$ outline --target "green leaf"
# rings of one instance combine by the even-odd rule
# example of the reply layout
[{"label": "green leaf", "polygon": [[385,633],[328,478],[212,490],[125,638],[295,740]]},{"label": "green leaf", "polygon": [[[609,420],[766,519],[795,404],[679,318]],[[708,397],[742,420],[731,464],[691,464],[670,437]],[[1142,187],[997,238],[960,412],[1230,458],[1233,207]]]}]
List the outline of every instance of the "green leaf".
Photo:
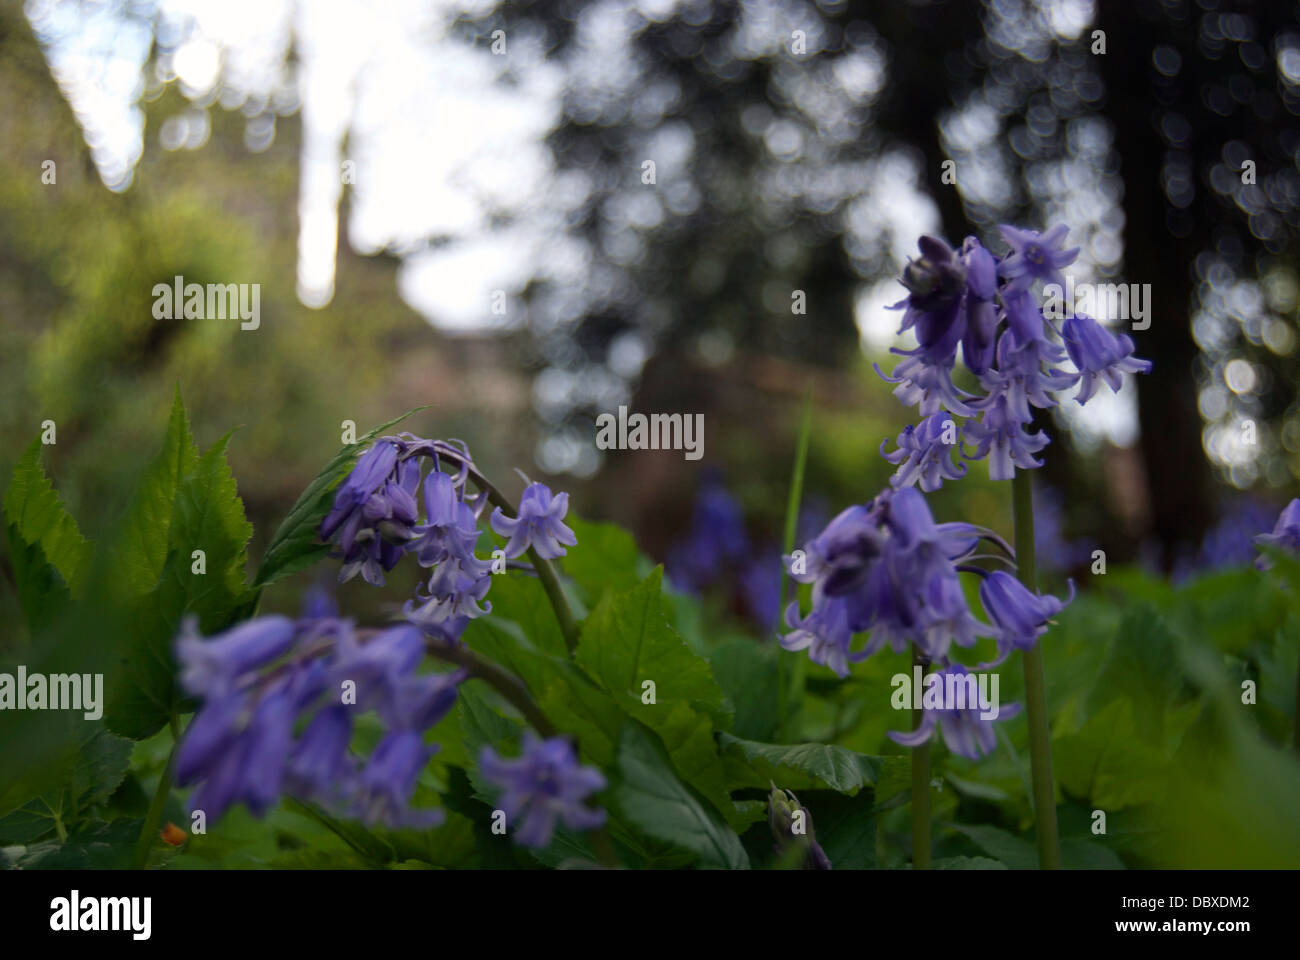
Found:
[{"label": "green leaf", "polygon": [[343,447],[302,493],[274,535],[254,579],[254,586],[260,588],[314,564],[328,552],[328,546],[318,541],[317,530],[332,506],[334,490],[351,470],[355,461],[371,442],[414,413],[428,408],[424,405],[413,409],[372,429],[355,443]]},{"label": "green leaf", "polygon": [[[110,683],[105,721],[112,731],[137,740],[152,735],[182,708],[182,695],[175,682],[174,641],[185,615],[197,616],[201,631],[209,635],[228,627],[248,610],[253,594],[243,585],[247,542],[252,533],[224,455],[229,433],[205,453],[176,487],[172,513],[166,526],[169,545],[160,575],[149,593],[129,601],[129,615],[133,628]],[[203,567],[198,566],[197,552],[202,551]]]},{"label": "green leaf", "polygon": [[305,816],[331,831],[346,843],[357,855],[373,865],[384,865],[394,861],[395,855],[391,845],[360,824],[334,818],[313,804],[306,803],[287,796],[284,801],[286,808]]},{"label": "green leaf", "polygon": [[113,583],[111,592],[120,599],[145,596],[155,590],[162,575],[171,542],[170,533],[176,497],[184,478],[197,467],[199,458],[178,388],[162,446],[142,475],[122,528],[110,551]]},{"label": "green leaf", "polygon": [[567,647],[545,590],[536,577],[521,575],[493,576],[489,597],[493,616],[515,623],[534,646],[545,652],[567,658]]},{"label": "green leaf", "polygon": [[952,824],[952,829],[968,837],[982,850],[991,857],[999,861],[1009,869],[1038,869],[1038,854],[1034,844],[997,827],[986,825],[974,825]]},{"label": "green leaf", "polygon": [[[733,827],[743,827],[749,821],[730,800],[725,776],[713,738],[713,729],[730,721],[725,696],[712,675],[708,662],[691,650],[665,619],[661,568],[656,568],[646,579],[629,590],[607,593],[584,623],[575,660],[625,714],[651,727],[661,737],[679,774],[723,812]],[[645,703],[646,682],[654,682],[654,703]]]},{"label": "green leaf", "polygon": [[[635,706],[638,718],[654,724],[641,714],[653,716],[657,709],[680,702],[707,713],[720,723],[729,723],[724,694],[714,679],[707,661],[694,654],[666,620],[662,592],[662,568],[658,567],[645,579],[631,589],[607,595],[585,621],[575,661],[625,708]],[[642,705],[644,681],[654,681],[656,704]]]},{"label": "green leaf", "polygon": [[957,857],[937,858],[932,863],[932,869],[937,870],[1004,870],[1009,869],[1006,865],[996,860],[983,857],[977,857],[955,856]]},{"label": "green leaf", "polygon": [[142,820],[118,820],[110,823],[99,821],[89,823],[69,836],[66,843],[48,841],[28,847],[17,859],[16,866],[23,870],[46,869],[71,870],[100,869],[123,869],[131,864],[135,841],[142,827]]},{"label": "green leaf", "polygon": [[15,468],[2,505],[14,579],[25,617],[33,632],[49,622],[79,589],[90,555],[90,548],[43,471],[40,461],[41,443],[33,442]]},{"label": "green leaf", "polygon": [[1160,743],[1164,739],[1166,710],[1173,703],[1183,684],[1181,673],[1170,667],[1177,661],[1177,641],[1155,609],[1143,603],[1127,612],[1111,644],[1106,661],[1087,702],[1089,715],[1119,698],[1126,698],[1132,708],[1136,733],[1150,744]]},{"label": "green leaf", "polygon": [[765,742],[775,736],[779,719],[779,677],[777,660],[780,650],[773,644],[762,645],[749,637],[734,637],[720,642],[709,648],[707,654],[712,672],[734,709],[734,719],[731,729],[738,738]]},{"label": "green leaf", "polygon": [[1095,869],[1118,870],[1125,869],[1125,865],[1116,852],[1099,842],[1081,839],[1062,839],[1061,844],[1062,866],[1066,869]]},{"label": "green leaf", "polygon": [[600,601],[606,591],[626,590],[635,586],[649,570],[649,562],[641,555],[631,534],[614,524],[588,522],[570,514],[565,521],[575,532],[577,543],[561,561],[564,572],[576,582],[583,591],[590,607]]},{"label": "green leaf", "polygon": [[603,767],[612,762],[624,716],[610,696],[599,688],[565,657],[545,652],[534,646],[515,623],[491,616],[472,620],[463,637],[467,646],[494,661],[521,679],[542,711],[557,728],[574,735],[586,757]]},{"label": "green leaf", "polygon": [[835,870],[872,869],[877,866],[876,845],[878,821],[869,792],[853,796],[822,790],[798,792],[798,800],[810,811],[814,835]]},{"label": "green leaf", "polygon": [[1087,800],[1098,808],[1112,811],[1131,805],[1156,801],[1164,795],[1164,773],[1167,763],[1162,753],[1143,743],[1136,735],[1132,705],[1126,697],[1114,701],[1094,716],[1076,733],[1057,738],[1053,741],[1052,754],[1056,761],[1057,778],[1063,790],[1076,797]]},{"label": "green leaf", "polygon": [[698,857],[702,867],[746,870],[750,863],[737,835],[711,806],[678,778],[663,746],[647,727],[633,721],[624,724],[615,766],[616,780],[611,793],[613,803],[623,818],[650,836],[690,851]]},{"label": "green leaf", "polygon": [[771,780],[783,788],[793,790],[824,787],[852,796],[864,787],[872,787],[882,779],[890,758],[859,754],[839,746],[815,743],[783,745],[742,740],[722,732],[719,741],[723,754],[742,758],[754,771],[753,785],[763,787]]}]

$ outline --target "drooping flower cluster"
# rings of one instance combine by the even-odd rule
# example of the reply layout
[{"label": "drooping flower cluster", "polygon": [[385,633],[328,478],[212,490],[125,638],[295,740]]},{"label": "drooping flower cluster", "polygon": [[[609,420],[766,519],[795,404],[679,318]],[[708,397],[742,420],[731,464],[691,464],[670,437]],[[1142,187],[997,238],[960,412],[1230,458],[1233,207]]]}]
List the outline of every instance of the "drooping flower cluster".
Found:
[{"label": "drooping flower cluster", "polygon": [[[318,803],[342,816],[395,826],[429,826],[441,821],[441,811],[410,808],[417,777],[437,747],[424,745],[424,734],[451,710],[464,672],[419,673],[425,641],[415,626],[404,624],[364,637],[351,622],[313,600],[314,608],[301,618],[263,615],[210,638],[200,636],[195,618],[188,618],[176,645],[183,689],[203,701],[181,742],[175,763],[179,784],[198,783],[190,805],[215,821],[232,805],[241,802],[259,817],[284,794]],[[375,711],[387,731],[366,760],[350,749],[356,716]]]},{"label": "drooping flower cluster", "polygon": [[[403,614],[427,635],[445,643],[456,643],[470,621],[491,611],[487,598],[494,566],[492,560],[479,558],[475,552],[481,533],[478,523],[489,499],[486,488],[471,496],[466,485],[476,471],[469,453],[462,442],[421,439],[410,434],[383,437],[359,457],[355,467],[337,491],[332,508],[319,528],[322,539],[335,542],[344,557],[339,579],[345,581],[359,573],[372,585],[384,585],[384,575],[407,553],[413,553],[419,565],[432,570],[427,581],[403,607]],[[533,483],[523,492],[517,518],[508,518],[498,506],[491,516],[492,529],[508,539],[497,568],[533,549],[544,559],[555,559],[577,542],[573,532],[562,522],[569,502],[567,493],[554,494],[542,483]],[[421,466],[425,458],[432,464],[426,475]],[[420,522],[419,502],[423,503],[424,520]]]},{"label": "drooping flower cluster", "polygon": [[[999,665],[1015,650],[1029,648],[1044,630],[1046,622],[1065,606],[1055,597],[1034,594],[1003,571],[989,573],[968,563],[981,540],[997,537],[966,522],[936,524],[922,494],[913,487],[887,490],[868,503],[847,508],[801,550],[786,556],[787,569],[794,580],[812,585],[811,610],[801,616],[797,600],[786,608],[786,624],[792,629],[780,641],[786,650],[807,650],[812,661],[827,666],[841,676],[847,675],[850,663],[862,661],[887,645],[900,654],[910,646],[926,661],[947,669],[952,645],[972,648],[981,636],[994,638],[999,656],[981,670]],[[965,571],[985,577],[979,595],[989,623],[976,618],[968,606],[959,576]],[[854,649],[855,635],[870,634],[861,649]],[[987,738],[979,737],[962,743],[983,743]],[[988,724],[973,713],[970,722]]]},{"label": "drooping flower cluster", "polygon": [[[1042,431],[1030,432],[1034,408],[1047,409],[1058,403],[1051,395],[1078,385],[1077,403],[1087,403],[1101,379],[1118,392],[1124,374],[1150,371],[1151,363],[1134,357],[1134,343],[1126,334],[1114,334],[1092,318],[1079,314],[1067,318],[1060,331],[1046,318],[1031,290],[1036,280],[1064,286],[1063,268],[1073,262],[1079,250],[1062,248],[1067,229],[1062,225],[1041,234],[1006,226],[1000,230],[1012,252],[1000,259],[970,236],[956,252],[939,238],[921,237],[919,259],[909,262],[900,280],[910,295],[894,307],[906,309],[899,333],[912,329],[919,345],[913,350],[894,350],[905,358],[885,380],[897,384],[894,393],[906,406],[917,406],[923,422],[899,436],[897,450],[884,456],[899,467],[891,482],[897,487],[919,484],[927,492],[965,474],[953,465],[950,454],[968,441],[976,448],[965,459],[987,459],[992,480],[1011,479],[1017,469],[1032,469],[1042,464],[1035,456],[1049,441]],[[965,367],[979,380],[983,395],[967,393],[952,382],[959,346]],[[1075,370],[1058,368],[1068,355]],[[969,418],[959,425],[953,417]]]},{"label": "drooping flower cluster", "polygon": [[498,802],[507,819],[507,826],[516,842],[522,846],[544,848],[551,842],[558,822],[573,830],[586,830],[601,826],[605,821],[605,812],[586,805],[588,796],[606,787],[606,780],[598,769],[581,765],[571,744],[563,736],[541,740],[526,732],[521,755],[515,759],[503,759],[489,746],[482,747],[479,759],[480,770],[484,779],[502,789]]}]

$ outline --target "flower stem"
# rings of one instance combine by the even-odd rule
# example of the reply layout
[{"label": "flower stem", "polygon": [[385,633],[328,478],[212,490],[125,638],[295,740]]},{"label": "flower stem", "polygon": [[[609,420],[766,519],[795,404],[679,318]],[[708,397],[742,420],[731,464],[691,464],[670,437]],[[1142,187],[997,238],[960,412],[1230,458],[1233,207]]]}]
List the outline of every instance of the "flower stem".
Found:
[{"label": "flower stem", "polygon": [[530,696],[523,682],[494,662],[483,657],[466,647],[459,645],[452,646],[430,641],[426,645],[427,652],[433,657],[464,668],[470,676],[483,680],[493,687],[514,706],[531,726],[545,739],[555,736],[557,731]]},{"label": "flower stem", "polygon": [[160,774],[160,779],[150,804],[137,842],[134,864],[137,869],[144,869],[147,864],[150,851],[159,837],[162,814],[172,786],[173,766],[180,739],[178,720],[173,716],[171,720],[171,728],[173,735],[173,744]]},{"label": "flower stem", "polygon": [[[1039,643],[1023,653],[1026,709],[1029,731],[1029,745],[1034,809],[1040,866],[1045,869],[1057,869],[1061,865],[1050,744],[1050,735],[1046,697],[1041,637]],[[1035,545],[1032,485],[1032,474],[1026,470],[1017,470],[1013,480],[1014,535],[1018,577],[1028,590],[1036,592]]]},{"label": "flower stem", "polygon": [[[913,860],[913,869],[928,870],[931,866],[931,851],[930,742],[926,742],[911,749],[911,813]],[[913,729],[919,728],[923,719],[924,711],[920,704],[915,704],[913,711]],[[919,654],[914,651],[913,658],[914,665],[925,665]]]},{"label": "flower stem", "polygon": [[549,561],[541,557],[534,548],[529,548],[529,554],[540,581],[547,595],[560,627],[568,652],[571,657],[575,654],[579,633],[579,627],[564,592],[554,565]]},{"label": "flower stem", "polygon": [[[805,394],[788,496],[784,526],[783,552],[788,555],[794,550],[811,429],[813,390],[814,382],[810,378]],[[806,666],[803,656],[795,658],[792,664],[791,676],[787,677],[787,657],[777,656],[778,688],[778,742],[787,742],[791,735],[792,720],[801,705],[798,699],[803,693]],[[779,592],[777,627],[778,633],[785,613],[788,578],[786,571],[782,569]],[[790,701],[792,696],[797,699],[792,709]]]},{"label": "flower stem", "polygon": [[[554,737],[559,733],[531,697],[525,684],[518,678],[494,662],[483,657],[466,647],[445,645],[431,641],[426,644],[426,651],[435,658],[462,667],[472,677],[484,680],[518,709],[527,722],[544,738]],[[607,827],[599,826],[587,832],[600,865],[608,869],[616,869],[619,865],[615,849]]]}]

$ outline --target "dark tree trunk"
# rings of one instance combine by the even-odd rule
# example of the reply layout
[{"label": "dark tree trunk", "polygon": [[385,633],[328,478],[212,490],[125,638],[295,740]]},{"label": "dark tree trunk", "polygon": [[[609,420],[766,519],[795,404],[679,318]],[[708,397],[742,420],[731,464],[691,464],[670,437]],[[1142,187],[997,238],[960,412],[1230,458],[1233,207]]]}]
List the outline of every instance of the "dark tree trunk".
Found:
[{"label": "dark tree trunk", "polygon": [[[1152,302],[1149,328],[1133,335],[1140,355],[1155,361],[1151,374],[1137,377],[1142,460],[1146,472],[1151,513],[1149,531],[1161,548],[1161,562],[1168,568],[1179,548],[1198,544],[1212,517],[1212,472],[1202,446],[1196,370],[1199,350],[1192,337],[1189,313],[1193,299],[1193,262],[1208,243],[1209,217],[1194,217],[1184,236],[1174,236],[1168,229],[1169,206],[1160,178],[1167,147],[1156,128],[1162,109],[1152,96],[1152,49],[1160,42],[1181,45],[1176,37],[1164,36],[1166,22],[1142,17],[1137,3],[1102,3],[1098,26],[1106,33],[1108,52],[1097,58],[1108,94],[1104,113],[1113,125],[1124,185],[1124,280],[1151,284]],[[1213,138],[1213,130],[1200,130],[1191,151]]]}]

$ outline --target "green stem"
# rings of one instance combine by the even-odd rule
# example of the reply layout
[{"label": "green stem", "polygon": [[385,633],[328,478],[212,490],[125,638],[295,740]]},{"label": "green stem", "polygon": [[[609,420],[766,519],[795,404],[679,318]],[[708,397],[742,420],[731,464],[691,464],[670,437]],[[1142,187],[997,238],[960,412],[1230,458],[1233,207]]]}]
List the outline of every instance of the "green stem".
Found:
[{"label": "green stem", "polygon": [[[544,738],[554,737],[559,733],[531,697],[525,684],[518,678],[494,662],[463,646],[449,647],[431,642],[426,645],[426,651],[435,658],[464,668],[470,676],[484,680],[518,709],[527,722]],[[601,826],[588,831],[588,835],[599,862],[607,868],[614,869],[619,866],[614,845],[606,827]]]},{"label": "green stem", "polygon": [[568,652],[571,657],[575,654],[579,633],[579,627],[564,592],[554,565],[539,555],[534,548],[530,548],[529,554],[539,579],[547,595],[560,627]]},{"label": "green stem", "polygon": [[146,815],[137,843],[135,855],[135,868],[142,869],[147,865],[149,854],[159,836],[162,813],[172,786],[172,772],[176,753],[179,745],[178,724],[174,715],[171,719],[171,727],[173,735],[173,744],[161,773],[159,781]]},{"label": "green stem", "polygon": [[[797,532],[799,511],[811,430],[813,383],[810,379],[805,395],[787,503],[784,527],[783,552],[787,555],[794,551]],[[802,655],[793,661],[789,679],[787,676],[787,657],[777,656],[778,684],[778,741],[785,742],[789,737],[792,718],[790,708],[791,693],[797,695],[803,690],[806,663]],[[778,628],[785,611],[788,577],[783,569],[780,582],[778,610]]]},{"label": "green stem", "polygon": [[430,641],[426,646],[426,651],[433,657],[464,668],[470,676],[482,679],[495,689],[516,708],[529,724],[544,738],[555,736],[557,731],[531,697],[524,683],[496,663],[481,656],[464,646],[446,646]]},{"label": "green stem", "polygon": [[[911,750],[911,813],[913,868],[919,870],[928,870],[931,866],[931,806],[930,783],[931,776],[930,745],[928,741]],[[920,704],[915,704],[913,711],[913,729],[919,728],[923,719],[924,711]],[[924,663],[914,650],[913,664],[924,667]]]},{"label": "green stem", "polygon": [[[1040,866],[1045,869],[1057,869],[1061,865],[1050,744],[1050,734],[1041,639],[1032,649],[1023,652],[1026,710],[1029,732],[1029,746],[1034,807]],[[1036,592],[1035,547],[1032,484],[1032,474],[1025,470],[1016,470],[1013,483],[1014,536],[1018,577],[1029,590]]]}]

